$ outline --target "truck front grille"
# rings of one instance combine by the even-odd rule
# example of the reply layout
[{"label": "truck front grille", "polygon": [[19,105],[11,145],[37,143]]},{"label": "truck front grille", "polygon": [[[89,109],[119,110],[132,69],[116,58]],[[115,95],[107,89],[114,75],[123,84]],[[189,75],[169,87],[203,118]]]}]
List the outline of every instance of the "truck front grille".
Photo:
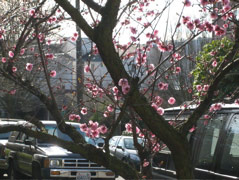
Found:
[{"label": "truck front grille", "polygon": [[95,168],[93,169],[97,168],[98,170],[98,168],[102,169],[105,167],[101,166],[97,165],[97,164],[90,161],[86,159],[82,158],[78,159],[63,159],[63,167],[70,168],[85,168],[89,169],[90,168]]}]

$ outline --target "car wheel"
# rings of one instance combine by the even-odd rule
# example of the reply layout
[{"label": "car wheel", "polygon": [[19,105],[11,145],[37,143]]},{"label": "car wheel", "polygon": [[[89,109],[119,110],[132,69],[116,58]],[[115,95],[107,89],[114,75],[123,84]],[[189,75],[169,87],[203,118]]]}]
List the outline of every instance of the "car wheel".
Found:
[{"label": "car wheel", "polygon": [[41,180],[42,179],[41,174],[41,169],[39,165],[35,163],[33,163],[32,171],[32,175],[33,179]]},{"label": "car wheel", "polygon": [[4,172],[2,171],[0,171],[0,179],[3,179],[4,177]]},{"label": "car wheel", "polygon": [[21,174],[18,172],[17,171],[14,166],[14,163],[11,161],[9,165],[8,174],[9,179],[12,180],[18,179],[21,178]]}]

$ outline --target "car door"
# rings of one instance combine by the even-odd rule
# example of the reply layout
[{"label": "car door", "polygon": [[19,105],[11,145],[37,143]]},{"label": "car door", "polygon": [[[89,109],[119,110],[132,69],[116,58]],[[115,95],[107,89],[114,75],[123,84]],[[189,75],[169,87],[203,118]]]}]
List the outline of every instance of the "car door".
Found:
[{"label": "car door", "polygon": [[111,155],[115,155],[115,152],[117,144],[119,137],[120,136],[115,136],[111,138],[109,142],[109,150]]},{"label": "car door", "polygon": [[226,135],[224,136],[225,140],[224,142],[220,144],[220,155],[218,161],[216,165],[215,174],[215,178],[226,179],[238,179],[239,175],[239,114],[234,114],[230,120],[230,122],[227,128]]},{"label": "car door", "polygon": [[124,159],[125,157],[125,149],[124,142],[124,138],[121,137],[118,141],[118,142],[116,146],[115,152],[115,156],[120,159]]},{"label": "car door", "polygon": [[24,133],[20,133],[17,139],[17,143],[18,143],[20,147],[17,153],[17,157],[18,161],[17,162],[20,172],[23,172],[25,174],[31,174],[31,170],[32,166],[31,161],[32,163],[32,158],[33,152],[31,151],[34,151],[34,147],[33,145],[29,145],[26,140],[33,140],[33,138],[29,137],[25,134]]},{"label": "car door", "polygon": [[[225,134],[224,128],[227,120],[228,118],[228,114],[216,114],[210,121],[202,119],[198,122],[197,128],[198,128],[196,133],[194,137],[193,151],[193,155],[195,166],[195,174],[196,178],[201,179],[211,179],[215,178],[214,173],[215,166],[218,156],[219,150],[219,146],[222,141],[223,137]],[[206,121],[207,123],[204,122]]]}]

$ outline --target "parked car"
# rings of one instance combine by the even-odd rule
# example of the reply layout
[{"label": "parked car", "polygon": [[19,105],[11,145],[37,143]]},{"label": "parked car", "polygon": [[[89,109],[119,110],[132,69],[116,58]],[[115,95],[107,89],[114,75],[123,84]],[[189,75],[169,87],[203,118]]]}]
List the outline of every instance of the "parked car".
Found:
[{"label": "parked car", "polygon": [[[68,178],[81,179],[99,178],[106,179],[114,179],[115,175],[112,171],[108,170],[104,167],[98,165],[84,158],[79,154],[72,153],[61,147],[56,144],[54,144],[31,137],[29,137],[25,134],[21,132],[12,132],[8,142],[7,142],[5,150],[6,158],[8,160],[9,168],[9,176],[11,180],[18,178],[22,174],[32,177],[35,179],[57,179],[59,178],[64,179]],[[67,141],[71,141],[71,138],[67,135],[63,133],[58,129],[55,121],[42,121],[48,133],[62,139]],[[79,123],[68,123],[74,126],[85,138],[85,134],[80,130]],[[93,143],[92,139],[86,138],[89,143]],[[36,129],[34,125],[29,127],[33,129]]]},{"label": "parked car", "polygon": [[[205,119],[204,116],[197,122],[196,128],[193,132],[188,135],[188,138],[192,148],[192,158],[195,168],[195,177],[198,179],[239,179],[239,106],[235,104],[228,105],[222,105],[222,109],[215,114],[211,119]],[[174,164],[171,156],[171,152],[166,148],[160,152],[154,160],[154,170],[162,179],[175,178],[176,174]],[[164,117],[169,121],[175,121],[175,118],[181,109],[180,107],[165,109]],[[191,106],[177,120],[177,122],[185,120],[193,111],[195,108],[195,106]]]},{"label": "parked car", "polygon": [[[6,133],[0,133],[0,178],[2,178],[5,173],[7,173],[8,166],[7,164],[7,160],[5,158],[5,154],[4,152],[5,146],[8,140],[10,133],[10,132]],[[10,125],[14,125],[18,123],[17,122],[21,121],[21,119],[14,119],[4,118],[0,118],[0,125],[1,127],[5,127]]]},{"label": "parked car", "polygon": [[[136,168],[138,171],[140,168],[140,159],[138,155],[137,150],[134,145],[133,138],[134,137],[128,136],[114,136],[110,139],[109,143],[109,147],[110,153],[114,156],[115,156],[121,160],[126,162],[130,164]],[[144,141],[140,138],[138,138],[138,141],[141,145],[143,142]]]}]

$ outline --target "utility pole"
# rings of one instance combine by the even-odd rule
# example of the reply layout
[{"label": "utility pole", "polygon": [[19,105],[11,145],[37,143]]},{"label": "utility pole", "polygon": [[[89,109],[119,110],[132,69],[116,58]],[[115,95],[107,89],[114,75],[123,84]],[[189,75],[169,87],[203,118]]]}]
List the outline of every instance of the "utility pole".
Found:
[{"label": "utility pole", "polygon": [[[77,88],[76,86],[77,101],[78,111],[80,115],[80,108],[82,107],[81,105],[83,102],[84,84],[84,60],[82,58],[82,46],[81,29],[77,26],[76,25],[76,30],[78,34],[78,37],[76,41],[76,74]],[[80,10],[80,0],[75,0],[75,5],[78,10],[79,12]]]}]

